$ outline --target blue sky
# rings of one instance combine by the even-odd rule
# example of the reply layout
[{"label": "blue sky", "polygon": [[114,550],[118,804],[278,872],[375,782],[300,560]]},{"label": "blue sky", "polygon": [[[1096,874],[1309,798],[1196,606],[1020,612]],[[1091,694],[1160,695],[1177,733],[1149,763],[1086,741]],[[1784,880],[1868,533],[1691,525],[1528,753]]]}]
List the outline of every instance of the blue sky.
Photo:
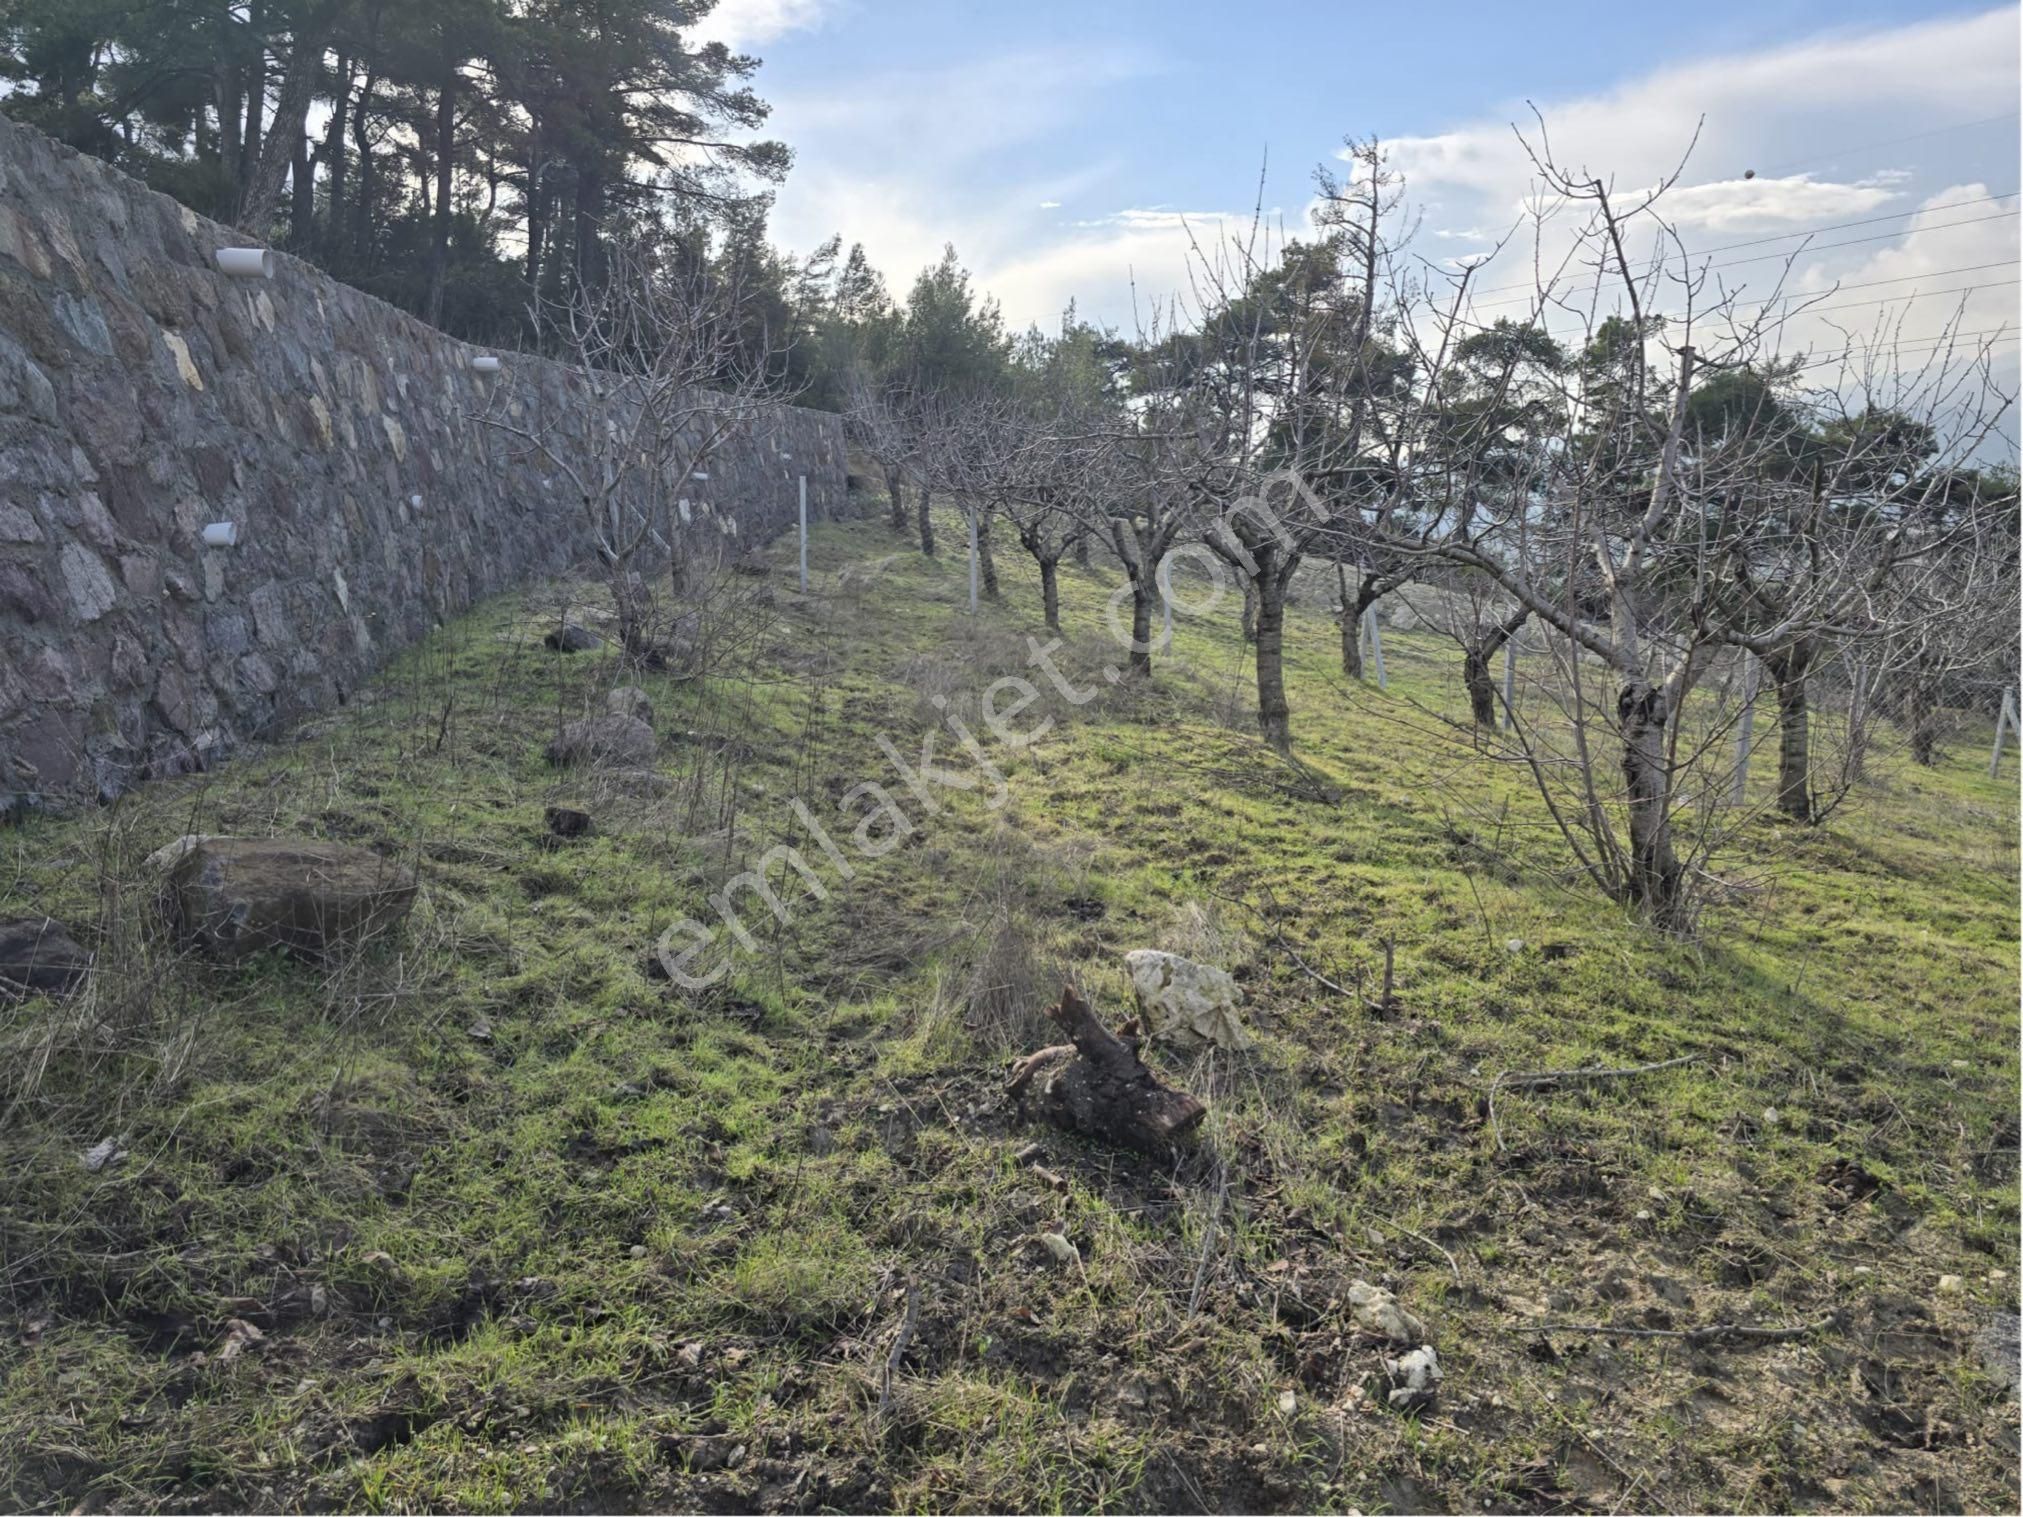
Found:
[{"label": "blue sky", "polygon": [[[775,207],[776,239],[803,250],[833,231],[864,244],[898,290],[950,240],[1015,322],[1048,321],[1066,301],[1126,329],[1153,300],[1186,288],[1188,243],[1247,213],[1259,194],[1290,234],[1302,230],[1315,165],[1330,160],[1346,132],[1389,139],[1422,225],[1413,250],[1433,263],[1477,255],[1517,217],[1530,175],[1509,127],[1536,101],[1566,154],[1629,185],[1648,183],[1675,163],[1703,114],[1707,122],[1674,204],[1688,246],[1705,247],[1875,216],[1875,241],[1808,255],[1791,272],[1802,288],[1893,279],[1873,294],[1975,287],[1973,320],[2011,321],[2017,302],[2010,269],[1961,275],[1949,271],[2016,258],[2015,199],[1945,208],[2018,190],[2018,9],[1870,0],[1713,0],[1674,10],[1582,2],[1478,5],[1163,2],[962,6],[871,0],[724,0],[713,28],[765,60],[758,84],[798,162]],[[1843,319],[1904,313],[1887,305]]]}]

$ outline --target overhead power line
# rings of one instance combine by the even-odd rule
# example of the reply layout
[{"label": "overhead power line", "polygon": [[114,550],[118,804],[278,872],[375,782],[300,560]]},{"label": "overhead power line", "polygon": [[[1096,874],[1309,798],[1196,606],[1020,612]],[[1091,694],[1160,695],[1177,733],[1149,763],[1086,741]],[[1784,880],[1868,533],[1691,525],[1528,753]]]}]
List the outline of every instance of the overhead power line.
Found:
[{"label": "overhead power line", "polygon": [[[1920,207],[1889,215],[1830,224],[1709,248],[1690,251],[1683,256],[1690,260],[1718,253],[1775,242],[1814,237],[1825,233],[1950,210],[2014,199],[2023,191],[2005,193],[1929,207]],[[1773,257],[1799,256],[1865,242],[1912,236],[1945,228],[2007,218],[2014,212],[1999,212],[1987,216],[1918,227],[1826,244],[1802,246],[1785,253],[1766,255]],[[1484,288],[1472,293],[1491,294],[1534,287],[1523,282]],[[1733,260],[1719,268],[1734,266],[1759,259]],[[1515,302],[1503,301],[1483,304],[1507,304]]]}]

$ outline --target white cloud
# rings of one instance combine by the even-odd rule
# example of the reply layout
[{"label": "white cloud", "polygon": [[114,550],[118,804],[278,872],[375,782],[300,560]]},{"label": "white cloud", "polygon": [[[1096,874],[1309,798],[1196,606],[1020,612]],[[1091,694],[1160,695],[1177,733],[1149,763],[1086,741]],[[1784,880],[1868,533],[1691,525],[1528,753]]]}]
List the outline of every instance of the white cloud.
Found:
[{"label": "white cloud", "polygon": [[1858,217],[1900,198],[1895,190],[1877,185],[1823,183],[1803,174],[1779,179],[1739,178],[1707,182],[1674,190],[1663,202],[1664,215],[1681,228],[1701,228],[1720,233],[1770,232],[1790,227]]},{"label": "white cloud", "polygon": [[[1676,173],[1698,126],[1698,142],[1665,206],[1690,248],[1705,248],[1819,226],[1906,214],[1838,235],[1884,239],[1806,255],[1789,282],[1804,290],[1917,273],[1949,286],[1938,270],[2014,257],[2014,221],[1935,231],[1910,211],[1968,197],[1968,181],[2014,173],[2013,141],[1998,124],[1974,137],[1943,130],[2016,109],[2018,13],[2005,9],[1875,31],[1834,33],[1798,44],[1668,66],[1585,95],[1540,102],[1556,159],[1570,167],[1608,175],[1623,193]],[[791,246],[811,246],[834,231],[863,243],[898,291],[951,240],[1013,323],[1048,322],[1069,302],[1123,326],[1190,286],[1190,240],[1211,248],[1252,218],[1136,199],[1139,157],[1162,149],[1093,131],[1099,108],[1167,71],[1163,58],[1118,48],[1028,49],[944,68],[895,69],[817,94],[777,99],[772,130],[798,148],[799,162],[779,200],[775,232]],[[1478,258],[1519,223],[1536,174],[1511,123],[1538,137],[1531,109],[1519,101],[1438,132],[1389,140],[1393,165],[1404,173],[1426,255],[1456,263]],[[1575,216],[1561,212],[1534,246],[1530,233],[1513,239],[1477,280],[1478,290],[1527,280],[1535,253],[1550,262],[1571,243]],[[1721,269],[1719,278],[1749,301],[1768,294],[1781,272],[1774,260]],[[1846,293],[1846,301],[1889,296],[1926,286],[1916,281]],[[1093,203],[1121,209],[1070,219],[1031,213]],[[1305,232],[1296,211],[1270,226],[1270,241]],[[1275,144],[1274,161],[1298,163],[1307,148]],[[1966,168],[1959,155],[1978,141],[1981,157]],[[1714,256],[1715,264],[1749,257],[1753,250]]]},{"label": "white cloud", "polygon": [[693,30],[694,41],[721,41],[735,51],[766,43],[793,32],[818,27],[835,8],[832,0],[718,0],[714,8]]}]

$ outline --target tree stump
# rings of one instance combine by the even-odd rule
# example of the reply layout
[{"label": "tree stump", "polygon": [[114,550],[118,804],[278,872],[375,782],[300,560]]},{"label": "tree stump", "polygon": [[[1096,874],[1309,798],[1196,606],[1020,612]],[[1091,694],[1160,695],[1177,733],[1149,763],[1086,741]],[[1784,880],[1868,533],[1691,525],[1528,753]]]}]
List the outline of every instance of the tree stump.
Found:
[{"label": "tree stump", "polygon": [[1057,1127],[1152,1155],[1165,1155],[1205,1117],[1207,1107],[1192,1095],[1163,1084],[1138,1057],[1135,1038],[1121,1038],[1105,1027],[1070,983],[1046,1015],[1064,1030],[1071,1042],[1046,1048],[1024,1058],[1014,1069],[1007,1088],[1025,1114],[1035,1114]]}]

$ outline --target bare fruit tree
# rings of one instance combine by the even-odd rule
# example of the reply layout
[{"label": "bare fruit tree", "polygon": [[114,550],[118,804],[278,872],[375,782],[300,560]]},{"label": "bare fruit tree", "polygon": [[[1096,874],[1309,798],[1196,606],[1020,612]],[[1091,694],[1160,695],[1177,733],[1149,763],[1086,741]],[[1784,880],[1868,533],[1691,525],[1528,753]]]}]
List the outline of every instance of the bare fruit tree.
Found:
[{"label": "bare fruit tree", "polygon": [[1716,880],[1708,867],[1728,795],[1724,707],[1689,712],[1689,698],[1730,648],[1747,648],[1773,673],[1779,703],[1786,811],[1808,815],[1805,680],[1824,645],[1885,636],[1940,538],[1931,513],[2009,403],[1989,382],[1983,354],[1906,366],[1893,351],[1875,352],[1865,370],[1899,376],[1890,412],[1845,400],[1845,362],[1778,355],[1793,308],[1776,298],[1743,306],[1686,254],[1659,207],[1674,177],[1624,200],[1599,178],[1562,169],[1543,151],[1535,155],[1546,199],[1586,217],[1567,267],[1589,270],[1593,284],[1579,296],[1549,282],[1538,292],[1534,318],[1585,338],[1566,376],[1556,435],[1541,435],[1524,487],[1500,493],[1494,530],[1450,533],[1427,546],[1440,559],[1484,574],[1507,600],[1543,625],[1560,666],[1548,711],[1513,734],[1565,839],[1595,883],[1667,930],[1688,931]]},{"label": "bare fruit tree", "polygon": [[637,240],[615,239],[609,244],[601,282],[576,284],[565,299],[544,305],[537,314],[545,347],[574,371],[569,379],[589,404],[553,414],[524,406],[509,385],[494,386],[480,420],[546,462],[567,481],[611,588],[622,646],[634,656],[650,651],[657,595],[640,567],[652,561],[678,580],[688,565],[676,546],[686,536],[680,508],[717,452],[752,428],[770,407],[792,399],[776,378],[781,350],[773,341],[752,341],[751,293],[699,260]]}]

